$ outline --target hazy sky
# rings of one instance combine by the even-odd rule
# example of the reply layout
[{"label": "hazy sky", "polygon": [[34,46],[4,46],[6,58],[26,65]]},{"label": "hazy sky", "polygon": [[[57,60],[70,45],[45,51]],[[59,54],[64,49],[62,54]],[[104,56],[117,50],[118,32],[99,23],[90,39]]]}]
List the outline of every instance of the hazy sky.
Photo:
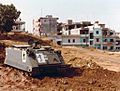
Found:
[{"label": "hazy sky", "polygon": [[27,30],[32,30],[32,20],[41,16],[41,15],[44,16],[52,14],[53,16],[58,17],[59,17],[59,21],[66,22],[68,18],[69,19],[73,19],[75,21],[81,21],[85,20],[94,21],[98,20],[102,23],[104,23],[116,31],[120,32],[120,0],[0,0],[0,3],[5,4],[9,4],[13,3],[16,7],[16,8],[22,12],[21,15],[22,21],[23,19],[26,23],[26,26]]}]

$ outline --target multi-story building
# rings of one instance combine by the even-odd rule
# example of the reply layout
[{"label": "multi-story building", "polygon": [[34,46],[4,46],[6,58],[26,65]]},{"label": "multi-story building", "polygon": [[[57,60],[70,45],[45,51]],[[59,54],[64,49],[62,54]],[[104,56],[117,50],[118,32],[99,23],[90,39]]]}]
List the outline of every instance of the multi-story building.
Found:
[{"label": "multi-story building", "polygon": [[[48,15],[45,17],[41,17],[36,21],[34,21],[33,25],[34,29],[33,27],[33,32],[34,34],[43,35],[48,35],[46,36],[53,34],[51,35],[56,35],[57,33],[57,22],[58,18],[54,17],[51,16],[53,15]],[[37,33],[36,34],[36,32],[37,32]]]},{"label": "multi-story building", "polygon": [[103,48],[101,49],[106,50],[111,50],[109,51],[113,50],[116,50],[115,46],[115,42],[116,36],[115,35],[115,31],[111,30],[108,28],[103,28],[102,30],[102,34]]},{"label": "multi-story building", "polygon": [[116,35],[115,42],[115,47],[116,51],[120,51],[120,32],[116,32],[115,35]]},{"label": "multi-story building", "polygon": [[96,22],[93,24],[92,24],[89,22],[84,22],[77,24],[79,23],[75,23],[68,25],[66,25],[63,29],[62,41],[62,45],[76,45],[85,46],[94,47],[98,49],[108,50],[112,51],[116,50],[115,44],[116,46],[115,41],[116,37],[115,36],[115,31],[112,30],[108,28],[105,28],[105,24],[99,24],[98,20],[97,22]]},{"label": "multi-story building", "polygon": [[90,26],[92,24],[89,22],[81,22],[71,23],[73,22],[69,20],[68,23],[69,24],[66,24],[63,28],[62,43],[62,45],[69,45],[70,43],[70,45],[85,46],[89,46],[89,28],[86,26]]}]

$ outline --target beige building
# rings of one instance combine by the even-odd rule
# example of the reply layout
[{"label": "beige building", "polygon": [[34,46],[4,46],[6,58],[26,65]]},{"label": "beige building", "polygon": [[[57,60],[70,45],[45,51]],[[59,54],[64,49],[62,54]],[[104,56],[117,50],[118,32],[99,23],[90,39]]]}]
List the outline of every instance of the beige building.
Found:
[{"label": "beige building", "polygon": [[58,18],[51,16],[53,15],[48,15],[45,17],[41,17],[36,21],[34,21],[33,26],[33,33],[39,35],[48,35],[46,36],[53,34],[51,35],[56,35],[57,33],[57,22]]}]

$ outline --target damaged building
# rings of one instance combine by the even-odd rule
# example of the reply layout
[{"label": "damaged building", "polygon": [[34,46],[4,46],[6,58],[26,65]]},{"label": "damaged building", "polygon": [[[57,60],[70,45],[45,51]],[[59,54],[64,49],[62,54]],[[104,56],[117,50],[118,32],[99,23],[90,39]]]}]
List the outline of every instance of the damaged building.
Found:
[{"label": "damaged building", "polygon": [[56,17],[51,16],[53,15],[46,15],[46,17],[40,17],[39,19],[35,20],[33,20],[33,34],[40,36],[41,35],[46,35],[47,36],[52,35],[56,35],[57,33],[57,22],[58,18]]},{"label": "damaged building", "polygon": [[94,47],[95,48],[104,50],[115,51],[117,49],[119,49],[120,39],[120,38],[119,38],[116,39],[116,35],[117,36],[114,30],[109,29],[111,28],[107,28],[106,29],[105,24],[99,24],[99,23],[97,20],[96,22],[92,24],[91,22],[87,21],[82,21],[84,22],[74,23],[68,22],[68,24],[64,25],[62,32],[63,32],[62,39],[62,45],[65,46],[70,46],[68,45],[77,46],[81,46],[86,47],[86,46],[90,47]]}]

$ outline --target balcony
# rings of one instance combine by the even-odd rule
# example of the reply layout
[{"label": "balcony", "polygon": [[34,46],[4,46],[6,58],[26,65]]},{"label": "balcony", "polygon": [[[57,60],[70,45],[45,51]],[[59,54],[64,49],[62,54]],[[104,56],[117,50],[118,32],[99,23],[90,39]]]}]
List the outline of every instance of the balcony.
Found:
[{"label": "balcony", "polygon": [[89,37],[89,34],[80,34],[81,37]]},{"label": "balcony", "polygon": [[103,42],[103,44],[108,46],[113,45],[114,45],[114,42]]}]

